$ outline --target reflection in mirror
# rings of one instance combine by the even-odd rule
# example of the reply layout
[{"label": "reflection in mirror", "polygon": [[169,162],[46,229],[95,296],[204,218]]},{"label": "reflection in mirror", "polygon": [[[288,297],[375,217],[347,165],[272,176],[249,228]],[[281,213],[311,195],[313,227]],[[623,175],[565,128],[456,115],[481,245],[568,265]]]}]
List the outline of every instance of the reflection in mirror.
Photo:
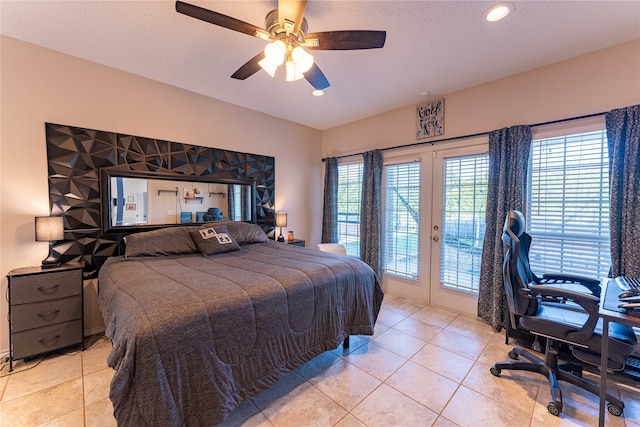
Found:
[{"label": "reflection in mirror", "polygon": [[116,231],[121,228],[128,230],[153,226],[178,224],[201,223],[224,220],[245,221],[254,221],[254,185],[252,181],[229,180],[134,172],[130,171],[102,170],[102,202],[104,231]]}]

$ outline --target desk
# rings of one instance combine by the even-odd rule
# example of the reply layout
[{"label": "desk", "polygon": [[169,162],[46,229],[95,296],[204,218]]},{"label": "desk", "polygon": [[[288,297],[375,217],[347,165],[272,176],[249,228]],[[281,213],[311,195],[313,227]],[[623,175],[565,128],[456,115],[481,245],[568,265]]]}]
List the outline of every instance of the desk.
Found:
[{"label": "desk", "polygon": [[618,295],[621,291],[612,279],[603,279],[602,283],[601,302],[599,309],[599,316],[603,319],[602,328],[601,370],[600,387],[599,427],[604,427],[604,423],[606,400],[607,365],[608,353],[609,327],[610,321],[631,326],[640,327],[640,317],[638,317],[626,314],[617,308],[618,302]]}]

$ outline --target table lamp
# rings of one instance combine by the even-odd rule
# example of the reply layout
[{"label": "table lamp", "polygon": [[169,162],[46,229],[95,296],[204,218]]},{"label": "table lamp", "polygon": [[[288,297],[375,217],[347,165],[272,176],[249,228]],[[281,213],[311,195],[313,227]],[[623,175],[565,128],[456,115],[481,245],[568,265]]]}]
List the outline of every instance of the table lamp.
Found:
[{"label": "table lamp", "polygon": [[277,239],[278,242],[283,242],[286,240],[285,239],[282,233],[282,227],[286,226],[287,224],[287,213],[285,212],[277,212],[276,215],[276,227],[280,227],[280,233]]},{"label": "table lamp", "polygon": [[39,242],[41,241],[45,241],[49,242],[49,255],[42,262],[41,268],[50,268],[59,267],[61,263],[54,255],[53,250],[53,242],[64,239],[64,226],[62,217],[48,216],[46,217],[35,217],[35,240]]}]

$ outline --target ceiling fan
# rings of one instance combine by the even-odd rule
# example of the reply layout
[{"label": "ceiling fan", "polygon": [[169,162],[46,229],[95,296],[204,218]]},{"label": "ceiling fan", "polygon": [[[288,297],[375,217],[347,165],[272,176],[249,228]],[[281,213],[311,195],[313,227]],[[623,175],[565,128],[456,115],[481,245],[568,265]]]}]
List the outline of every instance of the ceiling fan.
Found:
[{"label": "ceiling fan", "polygon": [[194,18],[269,41],[265,49],[240,67],[231,77],[236,79],[243,80],[253,75],[262,68],[273,77],[278,66],[284,63],[287,82],[304,78],[317,90],[323,90],[330,86],[326,77],[314,61],[313,56],[304,50],[349,50],[383,48],[386,37],[386,31],[355,30],[331,31],[307,34],[308,23],[304,17],[307,1],[297,0],[278,0],[278,7],[267,14],[265,20],[265,30],[232,17],[194,5],[180,1],[176,1],[176,11]]}]

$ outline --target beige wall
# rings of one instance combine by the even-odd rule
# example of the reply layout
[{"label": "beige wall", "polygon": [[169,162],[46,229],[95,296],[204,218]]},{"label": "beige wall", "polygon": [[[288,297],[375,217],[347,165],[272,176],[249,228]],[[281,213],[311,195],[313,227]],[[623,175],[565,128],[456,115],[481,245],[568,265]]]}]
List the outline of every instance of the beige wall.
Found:
[{"label": "beige wall", "polygon": [[[288,211],[288,229],[295,230],[296,236],[317,243],[320,238],[320,229],[311,225],[321,223],[322,196],[318,192],[322,187],[321,150],[321,135],[319,131],[96,64],[2,36],[1,41],[0,212],[0,260],[1,294],[5,295],[7,284],[6,273],[14,268],[40,264],[47,252],[47,244],[34,242],[34,216],[49,214],[44,122],[49,122],[123,133],[272,156],[276,157],[276,209]],[[86,330],[93,330],[103,326],[95,301],[95,283],[86,283]],[[6,352],[8,347],[7,303],[3,296],[0,300],[0,354]]]},{"label": "beige wall", "polygon": [[[437,139],[474,134],[520,124],[532,124],[602,112],[640,103],[640,39],[631,42],[548,66],[450,94],[445,95],[445,134]],[[323,132],[323,156],[335,156],[360,152],[372,149],[415,143],[415,105],[403,108],[331,129]]]}]

